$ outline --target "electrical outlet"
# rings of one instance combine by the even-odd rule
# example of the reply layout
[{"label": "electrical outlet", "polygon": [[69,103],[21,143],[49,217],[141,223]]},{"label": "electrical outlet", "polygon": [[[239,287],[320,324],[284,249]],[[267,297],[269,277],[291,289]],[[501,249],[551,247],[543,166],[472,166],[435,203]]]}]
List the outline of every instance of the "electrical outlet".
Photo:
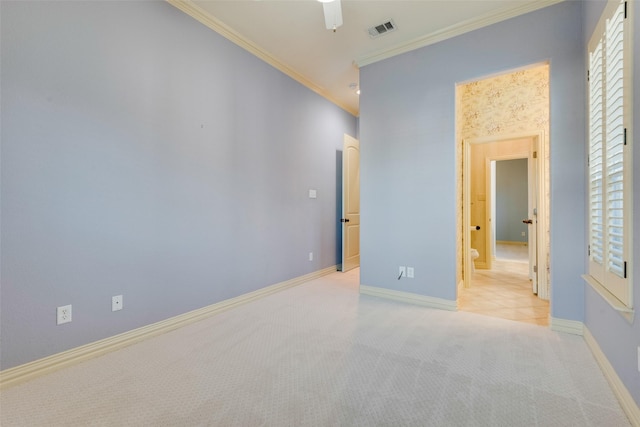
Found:
[{"label": "electrical outlet", "polygon": [[60,324],[68,323],[72,321],[72,305],[65,305],[67,306],[63,306],[57,307],[57,325],[62,325]]},{"label": "electrical outlet", "polygon": [[526,236],[526,232],[522,231],[524,232],[521,232],[521,236],[524,237]]},{"label": "electrical outlet", "polygon": [[313,261],[313,252],[309,252],[308,259],[309,261]]},{"label": "electrical outlet", "polygon": [[414,278],[414,268],[412,267],[407,267],[407,277],[410,278]]},{"label": "electrical outlet", "polygon": [[112,296],[112,311],[117,311],[122,309],[123,307],[123,295]]}]

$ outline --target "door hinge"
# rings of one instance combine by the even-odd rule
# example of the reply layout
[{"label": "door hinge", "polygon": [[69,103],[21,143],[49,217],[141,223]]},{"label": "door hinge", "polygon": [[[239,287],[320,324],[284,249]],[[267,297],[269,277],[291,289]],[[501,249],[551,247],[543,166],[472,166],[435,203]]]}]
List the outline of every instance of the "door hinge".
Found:
[{"label": "door hinge", "polygon": [[626,280],[627,276],[627,263],[625,260],[624,265],[624,277]]},{"label": "door hinge", "polygon": [[588,256],[590,256],[591,255],[590,246],[589,244],[588,246]]},{"label": "door hinge", "polygon": [[590,70],[587,70],[587,81],[590,81]]},{"label": "door hinge", "polygon": [[537,151],[534,151],[533,154],[533,158],[536,159],[537,157]]},{"label": "door hinge", "polygon": [[533,272],[536,273],[538,272],[538,267],[539,266],[535,265],[533,267]]},{"label": "door hinge", "polygon": [[624,144],[626,147],[627,143],[627,130],[628,129],[624,128]]}]

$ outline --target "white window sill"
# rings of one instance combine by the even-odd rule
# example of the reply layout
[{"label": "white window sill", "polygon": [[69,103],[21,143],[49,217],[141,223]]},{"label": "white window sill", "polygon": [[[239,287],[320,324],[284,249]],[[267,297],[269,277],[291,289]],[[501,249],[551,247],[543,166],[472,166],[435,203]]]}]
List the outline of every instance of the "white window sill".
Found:
[{"label": "white window sill", "polygon": [[629,323],[633,323],[634,313],[634,309],[628,307],[614,296],[603,286],[591,276],[587,274],[581,276],[611,307],[622,315]]}]

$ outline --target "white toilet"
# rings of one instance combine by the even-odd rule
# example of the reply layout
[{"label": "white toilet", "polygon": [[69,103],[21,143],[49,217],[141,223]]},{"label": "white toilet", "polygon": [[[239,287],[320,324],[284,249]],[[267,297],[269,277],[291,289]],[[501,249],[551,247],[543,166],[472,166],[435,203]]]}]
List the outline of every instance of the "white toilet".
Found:
[{"label": "white toilet", "polygon": [[472,261],[471,264],[470,270],[472,274],[475,273],[475,261],[479,256],[479,252],[476,250],[478,249],[470,248],[470,253]]}]

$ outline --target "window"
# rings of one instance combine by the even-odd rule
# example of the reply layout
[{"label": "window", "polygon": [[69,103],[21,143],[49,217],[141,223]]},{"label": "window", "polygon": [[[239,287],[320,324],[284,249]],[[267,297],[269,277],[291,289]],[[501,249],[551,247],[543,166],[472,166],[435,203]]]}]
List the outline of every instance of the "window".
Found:
[{"label": "window", "polygon": [[589,276],[608,293],[627,308],[632,308],[630,255],[631,245],[631,174],[632,170],[631,141],[631,58],[630,41],[631,37],[629,13],[630,2],[615,0],[608,3],[589,44],[588,61],[589,70],[588,95],[588,143],[589,163],[588,167],[589,203]]}]

